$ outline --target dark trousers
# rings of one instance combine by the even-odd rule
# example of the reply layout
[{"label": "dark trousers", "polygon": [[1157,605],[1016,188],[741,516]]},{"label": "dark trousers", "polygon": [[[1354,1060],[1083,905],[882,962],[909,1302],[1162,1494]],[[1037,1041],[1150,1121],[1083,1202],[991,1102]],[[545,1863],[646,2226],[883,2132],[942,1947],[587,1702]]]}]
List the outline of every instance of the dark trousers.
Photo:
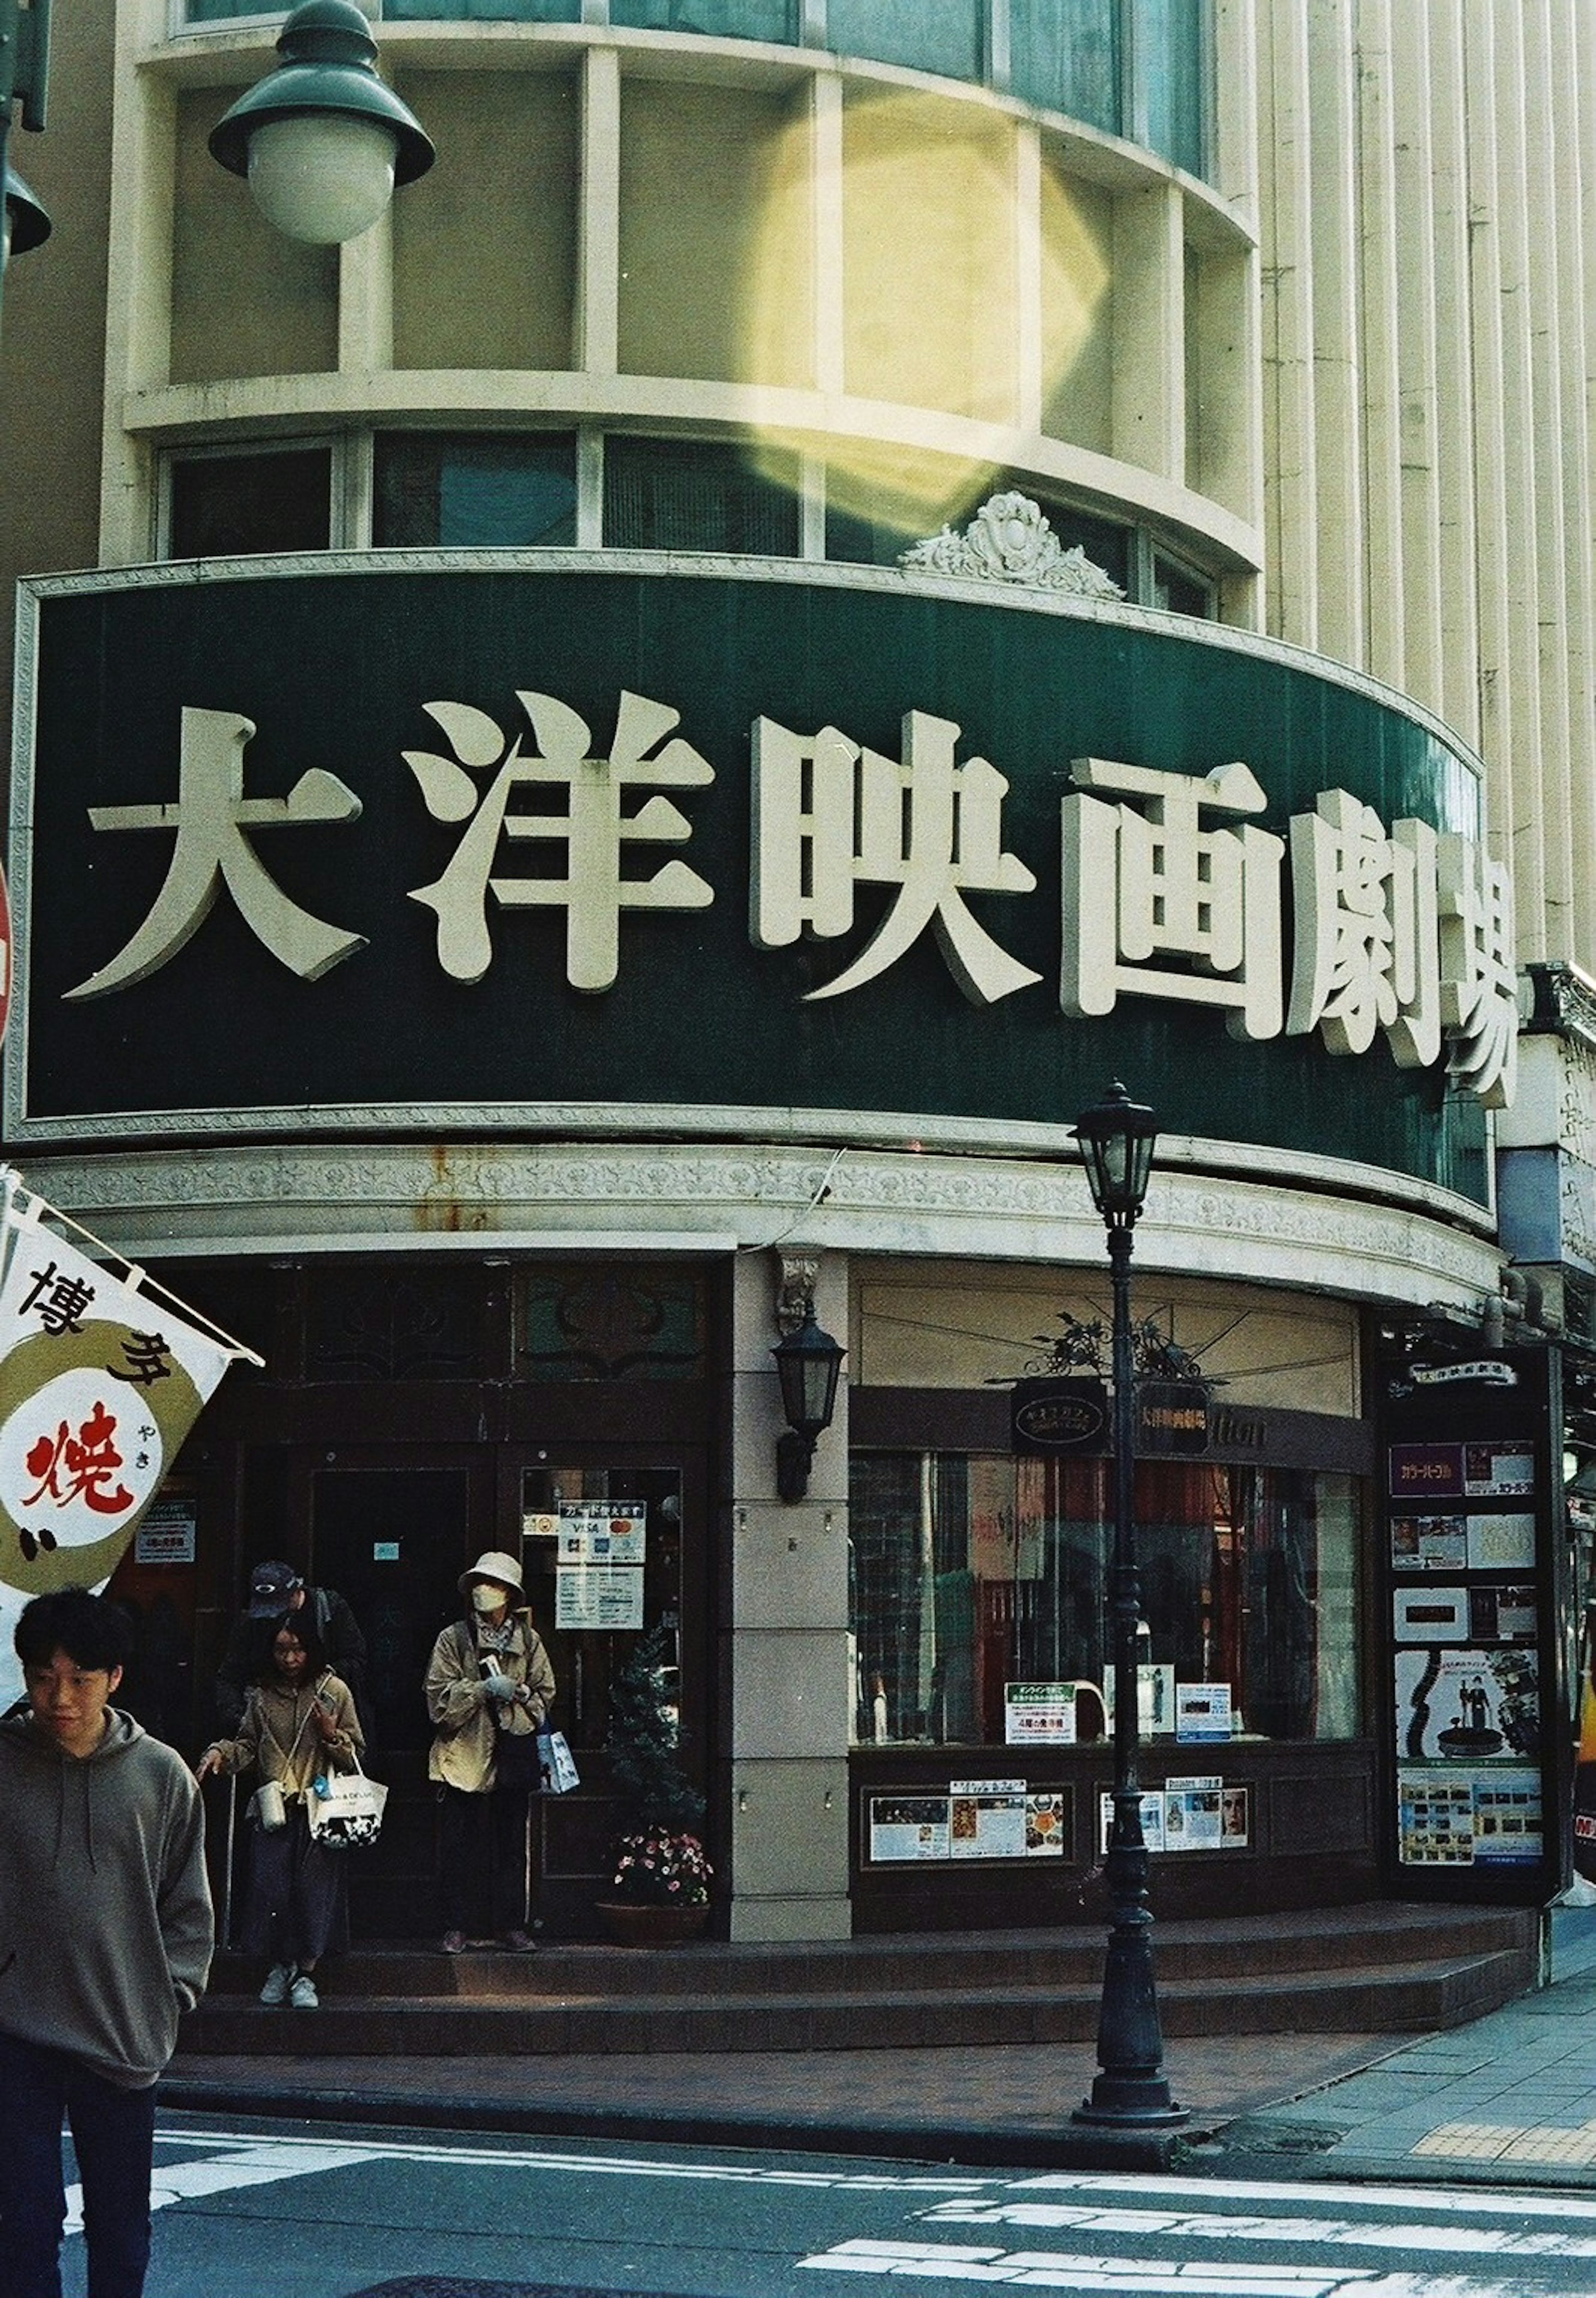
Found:
[{"label": "dark trousers", "polygon": [[113,2085],[58,2052],[0,2033],[0,2298],[61,2298],[60,2251],[66,2212],[62,2138],[63,2120],[70,2125],[82,2191],[88,2298],[142,2298],[150,2253],[150,2206],[155,2095],[153,2087],[130,2089]]},{"label": "dark trousers", "polygon": [[529,1797],[527,1790],[499,1786],[487,1792],[469,1793],[442,1783],[440,1788],[440,1910],[444,1930],[459,1929],[471,1936],[501,1932],[525,1925],[529,1915],[526,1867]]}]

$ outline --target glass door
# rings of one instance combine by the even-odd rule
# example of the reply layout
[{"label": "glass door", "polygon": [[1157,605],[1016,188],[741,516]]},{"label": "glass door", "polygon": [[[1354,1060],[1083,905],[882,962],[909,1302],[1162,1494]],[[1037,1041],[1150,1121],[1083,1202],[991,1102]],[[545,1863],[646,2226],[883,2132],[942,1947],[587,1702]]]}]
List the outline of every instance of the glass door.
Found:
[{"label": "glass door", "polygon": [[696,1454],[623,1464],[608,1448],[567,1448],[513,1464],[507,1500],[514,1506],[528,1599],[554,1667],[558,1688],[552,1719],[570,1742],[582,1779],[577,1793],[542,1798],[542,1914],[551,1934],[592,1932],[594,1903],[608,1895],[612,1869],[611,1846],[624,1826],[604,1755],[613,1678],[647,1637],[656,1636],[669,1696],[676,1708],[682,1766],[700,1790],[708,1785],[707,1568],[702,1469]]}]

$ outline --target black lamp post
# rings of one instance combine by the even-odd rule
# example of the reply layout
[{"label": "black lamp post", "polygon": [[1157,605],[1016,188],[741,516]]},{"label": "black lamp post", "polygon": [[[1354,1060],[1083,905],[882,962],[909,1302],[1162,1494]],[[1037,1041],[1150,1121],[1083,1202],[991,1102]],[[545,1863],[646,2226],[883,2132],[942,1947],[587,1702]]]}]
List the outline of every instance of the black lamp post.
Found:
[{"label": "black lamp post", "polygon": [[1112,1289],[1114,1538],[1110,1587],[1113,1629],[1114,1765],[1112,1823],[1105,1871],[1112,1906],[1098,2028],[1098,2068],[1089,2096],[1074,2113],[1077,2120],[1131,2130],[1185,2120],[1187,2111],[1175,2105],[1162,2068],[1163,2048],[1156,2004],[1148,1899],[1149,1859],[1140,1816],[1138,1633],[1140,1598],[1134,1499],[1134,1371],[1129,1304],[1129,1269],[1134,1226],[1143,1208],[1155,1145],[1156,1122],[1152,1108],[1131,1103],[1122,1084],[1114,1083],[1103,1101],[1079,1115],[1075,1129],[1096,1206],[1106,1225]]},{"label": "black lamp post", "polygon": [[803,1323],[772,1348],[779,1376],[783,1415],[790,1426],[777,1443],[777,1484],[780,1499],[790,1503],[804,1498],[816,1440],[831,1424],[844,1348],[830,1335],[818,1327],[811,1302],[806,1305]]}]

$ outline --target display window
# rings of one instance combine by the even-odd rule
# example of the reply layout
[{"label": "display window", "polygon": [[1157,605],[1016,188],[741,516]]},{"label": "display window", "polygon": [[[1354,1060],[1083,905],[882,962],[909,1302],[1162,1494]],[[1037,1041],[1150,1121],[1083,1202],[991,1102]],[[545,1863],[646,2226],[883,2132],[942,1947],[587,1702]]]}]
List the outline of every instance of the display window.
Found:
[{"label": "display window", "polygon": [[[1064,1719],[1053,1736],[1099,1737],[1112,1714],[1112,1463],[976,1453],[857,1452],[851,1466],[850,1608],[856,1681],[854,1743],[994,1746],[1023,1741],[1028,1714],[1063,1707]],[[1141,1709],[1145,1737],[1298,1740],[1349,1740],[1358,1733],[1357,1480],[1348,1475],[1207,1462],[1141,1462],[1135,1484],[1141,1591]]]}]

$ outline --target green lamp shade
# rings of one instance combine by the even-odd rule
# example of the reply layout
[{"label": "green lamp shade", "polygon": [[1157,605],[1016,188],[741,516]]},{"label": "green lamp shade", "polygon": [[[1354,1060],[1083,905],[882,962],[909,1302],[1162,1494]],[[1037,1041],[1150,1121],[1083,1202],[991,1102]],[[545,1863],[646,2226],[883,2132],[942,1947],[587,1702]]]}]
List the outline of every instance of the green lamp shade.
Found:
[{"label": "green lamp shade", "polygon": [[4,225],[0,236],[0,267],[14,253],[27,252],[49,236],[52,229],[51,219],[20,175],[7,164],[4,172]]},{"label": "green lamp shade", "polygon": [[246,178],[267,219],[289,236],[318,244],[335,244],[354,237],[377,221],[394,187],[416,179],[434,163],[434,149],[416,118],[374,70],[377,51],[364,16],[351,0],[308,0],[287,18],[276,46],[283,61],[237,101],[211,132],[208,146],[219,165]]}]

